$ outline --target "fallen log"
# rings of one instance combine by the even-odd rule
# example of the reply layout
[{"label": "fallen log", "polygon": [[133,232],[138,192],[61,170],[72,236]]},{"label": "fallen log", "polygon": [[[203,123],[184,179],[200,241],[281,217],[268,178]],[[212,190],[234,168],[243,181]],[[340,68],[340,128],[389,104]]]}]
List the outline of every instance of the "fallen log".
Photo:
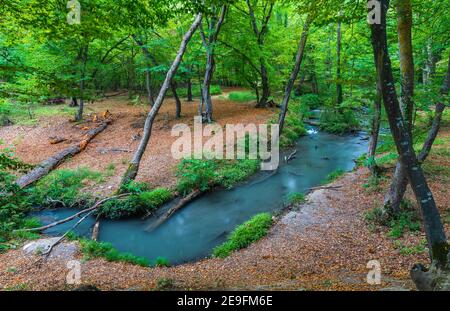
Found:
[{"label": "fallen log", "polygon": [[166,213],[162,215],[153,223],[148,227],[147,226],[146,231],[152,231],[156,229],[158,227],[164,222],[172,216],[175,212],[179,210],[187,204],[203,193],[199,190],[196,190],[191,193],[185,197],[180,200],[177,204],[169,209]]},{"label": "fallen log", "polygon": [[318,186],[320,187],[316,187],[310,188],[311,191],[318,190],[336,190],[342,188],[342,186]]},{"label": "fallen log", "polygon": [[14,232],[21,231],[44,231],[50,228],[67,222],[82,215],[82,214],[87,213],[93,211],[99,207],[104,203],[110,200],[119,198],[124,197],[130,195],[129,193],[124,193],[126,194],[122,194],[106,198],[101,200],[96,203],[91,207],[83,210],[73,215],[66,218],[41,227],[26,229],[22,229],[14,230]]},{"label": "fallen log", "polygon": [[295,158],[297,153],[297,149],[295,149],[290,155],[285,157],[285,161],[286,163],[290,161]]},{"label": "fallen log", "polygon": [[79,153],[84,150],[90,141],[97,135],[105,129],[111,121],[109,120],[102,123],[96,128],[90,130],[85,134],[80,142],[75,145],[69,147],[45,160],[39,164],[31,171],[27,174],[19,178],[16,183],[19,187],[23,188],[35,182],[46,175],[55,168],[67,158],[75,155]]}]

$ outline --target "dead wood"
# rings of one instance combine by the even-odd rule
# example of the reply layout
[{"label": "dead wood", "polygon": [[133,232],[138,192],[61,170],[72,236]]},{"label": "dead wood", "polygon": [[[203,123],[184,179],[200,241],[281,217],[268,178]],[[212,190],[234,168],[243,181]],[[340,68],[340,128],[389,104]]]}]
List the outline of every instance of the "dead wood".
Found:
[{"label": "dead wood", "polygon": [[97,127],[88,131],[82,138],[80,142],[75,145],[71,146],[56,154],[48,158],[39,164],[31,171],[27,174],[21,177],[16,181],[19,187],[23,188],[35,182],[46,175],[55,168],[66,159],[79,153],[85,149],[91,140],[105,129],[111,121],[102,122],[98,127]]}]

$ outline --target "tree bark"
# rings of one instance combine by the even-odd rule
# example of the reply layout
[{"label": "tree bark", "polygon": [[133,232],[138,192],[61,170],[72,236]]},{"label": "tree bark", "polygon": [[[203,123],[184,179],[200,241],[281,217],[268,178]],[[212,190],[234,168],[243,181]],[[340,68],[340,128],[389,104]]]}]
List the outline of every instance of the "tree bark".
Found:
[{"label": "tree bark", "polygon": [[192,82],[191,78],[188,78],[187,81],[187,100],[188,102],[192,102],[193,101],[192,86]]},{"label": "tree bark", "polygon": [[[398,25],[397,29],[398,33],[399,51],[400,55],[401,87],[401,98],[400,102],[402,114],[405,121],[405,125],[412,143],[412,119],[414,107],[413,101],[414,83],[414,68],[412,42],[411,32],[412,26],[412,15],[411,0],[398,0],[396,3]],[[406,168],[402,163],[398,162],[396,166],[389,190],[385,198],[384,207],[386,211],[396,214],[400,213],[400,205],[407,187],[408,182],[407,177]]]},{"label": "tree bark", "polygon": [[372,42],[374,54],[376,60],[377,74],[381,82],[384,106],[386,110],[390,127],[401,162],[405,165],[407,174],[418,203],[422,211],[423,221],[431,259],[436,265],[444,267],[447,262],[448,246],[446,237],[439,213],[431,191],[428,185],[413,148],[407,127],[403,118],[399,103],[397,97],[390,58],[388,52],[386,24],[386,15],[389,5],[389,0],[381,0],[381,24],[371,24]]},{"label": "tree bark", "polygon": [[372,121],[371,135],[369,144],[369,148],[368,155],[370,160],[369,169],[375,177],[378,173],[377,165],[375,164],[376,147],[377,149],[380,128],[381,120],[381,110],[382,100],[381,83],[377,79],[376,91],[376,95],[374,103],[374,113]]},{"label": "tree bark", "polygon": [[295,65],[290,77],[286,86],[284,97],[281,105],[281,109],[278,122],[279,126],[279,132],[281,136],[284,125],[285,118],[288,108],[288,106],[294,84],[300,70],[301,65],[303,58],[306,44],[310,26],[312,21],[312,17],[308,16],[303,29],[299,43],[295,60]]},{"label": "tree bark", "polygon": [[106,129],[110,121],[106,121],[96,128],[92,129],[87,132],[79,143],[73,146],[69,147],[45,160],[38,165],[31,171],[27,174],[19,178],[16,183],[17,183],[19,187],[23,188],[35,182],[41,178],[45,176],[67,158],[75,155],[79,153],[84,150],[90,141],[97,135],[101,132]]},{"label": "tree bark", "polygon": [[127,184],[130,180],[134,180],[137,175],[142,157],[147,147],[150,138],[154,120],[162,104],[172,79],[177,71],[188,44],[202,20],[202,13],[199,13],[190,27],[183,37],[180,47],[162,85],[155,103],[147,116],[145,123],[142,137],[138,147],[131,161],[127,170],[122,178],[121,185]]}]

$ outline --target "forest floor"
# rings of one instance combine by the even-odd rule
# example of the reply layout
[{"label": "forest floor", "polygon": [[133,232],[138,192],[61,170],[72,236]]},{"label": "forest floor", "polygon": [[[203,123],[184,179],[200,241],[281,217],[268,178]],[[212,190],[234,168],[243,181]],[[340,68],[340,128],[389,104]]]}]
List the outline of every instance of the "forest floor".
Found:
[{"label": "forest floor", "polygon": [[[359,168],[333,183],[341,188],[316,190],[309,194],[306,202],[278,216],[268,235],[248,248],[235,252],[226,259],[206,259],[196,262],[170,267],[146,268],[125,263],[109,262],[103,259],[84,260],[82,253],[76,253],[72,257],[56,258],[36,263],[36,257],[25,256],[21,249],[12,250],[0,255],[0,289],[18,289],[41,290],[72,289],[73,285],[66,285],[67,260],[78,259],[81,263],[81,281],[83,285],[93,285],[102,290],[206,289],[285,290],[377,290],[390,288],[403,289],[415,289],[409,277],[409,270],[415,262],[428,263],[428,256],[423,246],[424,232],[407,232],[400,238],[395,239],[388,236],[388,228],[370,229],[365,220],[365,214],[374,207],[381,205],[393,168],[392,164],[386,176],[375,188],[366,187],[369,174],[366,168]],[[142,122],[142,110],[120,112],[108,105],[108,109],[114,114],[121,114],[107,131],[99,136],[99,141],[93,141],[84,154],[80,154],[63,167],[73,167],[80,164],[100,169],[113,160],[110,155],[102,156],[95,150],[101,147],[123,147],[137,130],[130,127],[130,121]],[[450,127],[446,123],[439,135],[440,144],[434,148],[424,167],[448,234],[450,234],[450,203],[448,189],[450,162],[448,151],[450,147]],[[160,160],[169,165],[166,147],[157,142],[169,141],[170,131],[163,128],[162,112],[158,121],[155,134],[145,158],[145,167],[140,175],[141,180],[157,171],[157,177],[152,177],[150,181],[154,184],[171,177],[161,175],[152,165],[159,165]],[[225,102],[215,105],[217,115],[223,109],[223,117],[219,121],[230,122],[247,115],[248,122],[257,122],[270,117],[270,111],[258,110],[242,105],[236,111],[225,109],[230,103]],[[32,149],[41,160],[51,153],[47,141],[48,131],[32,134],[39,143]],[[382,275],[380,285],[369,285],[366,280],[369,269],[367,265],[370,260],[380,261]],[[26,144],[17,144],[17,152],[23,159],[35,163],[39,160],[27,155]],[[184,109],[186,121],[190,122],[197,109],[194,104],[192,109]],[[414,203],[412,192],[409,188],[406,197]],[[25,130],[23,142],[32,139]],[[119,176],[124,168],[119,165],[117,172]],[[170,117],[170,124],[177,122]]]},{"label": "forest floor", "polygon": [[[89,189],[94,195],[105,196],[116,190],[123,174],[127,170],[127,165],[139,143],[140,137],[148,110],[145,104],[135,105],[125,96],[120,96],[85,105],[85,122],[78,124],[70,121],[67,114],[62,115],[44,116],[34,125],[17,125],[0,127],[0,138],[3,144],[0,148],[8,147],[13,149],[17,157],[27,163],[36,164],[72,145],[80,140],[86,130],[96,126],[91,122],[94,114],[98,115],[108,110],[112,116],[112,123],[102,132],[92,140],[84,151],[63,163],[59,168],[74,169],[85,166],[91,170],[103,172],[109,167],[114,167],[114,172],[106,177],[106,182]],[[179,120],[175,118],[175,102],[173,98],[169,98],[164,101],[154,124],[150,141],[141,163],[139,173],[136,180],[149,183],[153,186],[170,187],[175,184],[174,168],[178,161],[171,156],[171,145],[178,137],[171,137],[171,129],[176,124],[183,123],[192,126],[197,115],[198,98],[192,102],[182,101],[182,116]],[[243,103],[233,102],[227,99],[228,91],[240,90],[235,88],[229,89],[225,88],[221,96],[214,96],[214,117],[216,122],[223,126],[227,124],[250,123],[259,124],[266,123],[274,114],[273,110],[255,108],[253,103]],[[67,140],[58,144],[52,144],[48,141],[53,137],[63,138]]]}]

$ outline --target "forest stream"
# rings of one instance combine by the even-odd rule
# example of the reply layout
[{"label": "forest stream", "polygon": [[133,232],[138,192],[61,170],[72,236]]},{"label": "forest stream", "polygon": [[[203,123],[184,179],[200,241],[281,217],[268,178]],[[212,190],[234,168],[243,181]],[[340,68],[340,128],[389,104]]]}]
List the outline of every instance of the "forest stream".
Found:
[{"label": "forest stream", "polygon": [[[226,240],[227,236],[235,227],[261,212],[278,212],[285,206],[280,198],[285,198],[289,193],[296,192],[307,193],[311,187],[319,186],[329,174],[338,169],[349,171],[355,167],[355,159],[367,151],[368,137],[363,133],[341,136],[320,132],[309,126],[308,135],[299,139],[296,144],[297,156],[286,164],[285,155],[280,155],[280,166],[277,172],[261,172],[254,176],[246,183],[229,190],[220,190],[207,193],[187,205],[158,227],[154,228],[153,225],[159,214],[170,208],[171,203],[164,207],[153,217],[145,220],[134,218],[114,221],[102,219],[100,223],[99,241],[109,242],[120,251],[129,252],[137,256],[145,257],[153,261],[158,257],[167,258],[171,264],[179,264],[196,260],[210,256],[213,248]],[[62,208],[42,211],[34,213],[45,225],[73,214],[73,209]],[[75,229],[75,233],[82,236],[90,237],[96,218],[92,216]],[[70,228],[78,220],[74,220],[43,232],[48,235],[60,235]]]}]

